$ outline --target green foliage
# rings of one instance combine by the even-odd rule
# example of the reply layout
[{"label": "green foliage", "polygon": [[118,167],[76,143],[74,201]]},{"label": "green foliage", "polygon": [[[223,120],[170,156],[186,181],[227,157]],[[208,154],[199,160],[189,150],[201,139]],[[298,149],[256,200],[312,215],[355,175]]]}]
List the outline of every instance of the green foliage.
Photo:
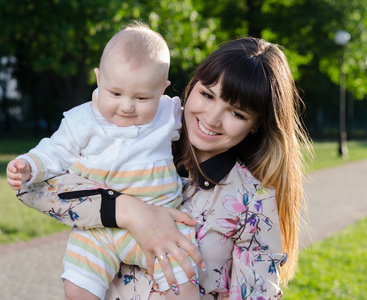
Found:
[{"label": "green foliage", "polygon": [[284,294],[284,299],[301,300],[306,299],[321,299],[325,300],[338,299],[342,300],[353,299],[365,299],[366,285],[365,281],[367,246],[367,218],[355,224],[348,226],[345,230],[322,242],[313,245],[303,250],[300,254],[298,271],[294,280],[283,290]]},{"label": "green foliage", "polygon": [[208,2],[187,0],[180,1],[176,0],[156,1],[152,0],[136,1],[122,1],[114,0],[107,2],[100,0],[91,1],[87,0],[59,0],[47,1],[15,0],[8,3],[0,2],[0,25],[3,30],[0,46],[0,55],[14,55],[24,58],[24,63],[29,64],[33,71],[51,71],[63,76],[75,75],[83,60],[90,71],[97,63],[105,42],[127,21],[137,19],[145,21],[166,38],[172,50],[172,73],[190,70],[202,61],[218,42],[248,34],[262,36],[274,42],[284,45],[292,54],[294,66],[310,64],[311,56],[320,66],[320,70],[327,73],[334,83],[338,83],[337,47],[333,41],[334,33],[340,29],[348,30],[353,38],[346,48],[348,58],[343,66],[349,75],[348,86],[359,98],[366,93],[366,88],[364,72],[366,68],[365,60],[367,33],[365,24],[367,16],[367,6],[360,1],[336,0],[285,0],[277,1],[271,0],[253,1],[218,0],[215,6]]},{"label": "green foliage", "polygon": [[[367,7],[363,1],[356,0],[352,1],[346,0],[289,0],[285,1],[266,1],[263,7],[264,17],[268,20],[266,27],[267,36],[271,41],[282,44],[291,51],[297,52],[294,63],[301,66],[308,65],[313,67],[314,71],[319,70],[328,75],[333,83],[339,85],[339,70],[338,61],[343,52],[345,59],[342,67],[347,76],[346,87],[359,99],[363,98],[367,91],[367,77],[365,73],[367,62],[364,57],[367,50]],[[342,50],[334,41],[334,35],[339,30],[347,30],[351,35],[351,40]],[[305,56],[309,59],[304,60]]]},{"label": "green foliage", "polygon": [[[367,7],[363,1],[357,0],[217,0],[214,6],[210,1],[176,0],[128,0],[124,1],[82,0],[15,0],[10,2],[0,1],[0,24],[2,31],[0,38],[0,57],[12,55],[18,59],[13,74],[18,80],[24,104],[28,109],[28,119],[37,124],[38,119],[43,118],[51,129],[52,121],[57,125],[63,111],[88,100],[95,85],[93,69],[98,66],[100,56],[107,41],[125,24],[135,19],[143,21],[162,34],[170,47],[172,60],[170,75],[171,85],[167,91],[168,95],[181,95],[192,71],[200,64],[217,45],[227,40],[246,35],[260,37],[285,47],[296,82],[311,113],[307,117],[309,127],[316,123],[316,112],[321,106],[326,107],[331,111],[337,110],[339,75],[338,61],[343,51],[345,59],[342,68],[346,74],[346,86],[348,91],[352,92],[355,99],[361,99],[367,95],[367,82],[365,53],[367,53]],[[353,38],[343,50],[334,43],[334,33],[341,29],[348,30]],[[329,119],[334,120],[334,116],[330,114]]]},{"label": "green foliage", "polygon": [[28,0],[15,0],[10,3],[0,2],[0,26],[4,29],[3,34],[0,38],[0,56],[7,55],[15,55],[20,61],[20,65],[24,64],[35,72],[51,72],[64,77],[77,74],[78,69],[84,63],[88,70],[92,71],[94,67],[98,66],[99,58],[106,43],[123,25],[134,19],[141,20],[151,25],[153,29],[159,31],[166,39],[172,49],[173,72],[191,69],[203,60],[216,43],[215,36],[211,34],[216,30],[215,22],[211,19],[203,19],[194,8],[191,0],[177,1],[126,1],[122,2],[116,0],[107,2],[100,0],[91,1],[87,0],[40,1],[36,2]]},{"label": "green foliage", "polygon": [[[28,0],[16,0],[9,3],[1,2],[1,24],[5,31],[4,36],[5,40],[0,49],[2,55],[14,55],[25,61],[21,63],[28,64],[31,69],[37,72],[51,71],[63,76],[68,76],[76,74],[79,61],[88,58],[94,54],[90,49],[98,50],[101,40],[95,37],[94,39],[86,39],[92,30],[88,25],[92,24],[105,34],[110,30],[105,26],[101,25],[101,20],[104,25],[111,15],[105,14],[99,9],[104,3],[103,1],[79,1],[75,0],[63,1],[40,1],[36,2]],[[111,9],[116,8],[116,1],[111,1]],[[15,24],[15,26],[10,26],[10,24]],[[11,49],[7,48],[12,45]]]}]

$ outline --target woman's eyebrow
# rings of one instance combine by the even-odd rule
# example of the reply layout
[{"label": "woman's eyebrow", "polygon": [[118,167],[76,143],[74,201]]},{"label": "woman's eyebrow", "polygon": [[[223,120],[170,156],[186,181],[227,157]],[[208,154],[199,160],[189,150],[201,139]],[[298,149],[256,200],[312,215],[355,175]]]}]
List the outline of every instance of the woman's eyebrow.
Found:
[{"label": "woman's eyebrow", "polygon": [[209,87],[208,86],[204,86],[208,91],[214,95],[216,95],[214,91]]}]

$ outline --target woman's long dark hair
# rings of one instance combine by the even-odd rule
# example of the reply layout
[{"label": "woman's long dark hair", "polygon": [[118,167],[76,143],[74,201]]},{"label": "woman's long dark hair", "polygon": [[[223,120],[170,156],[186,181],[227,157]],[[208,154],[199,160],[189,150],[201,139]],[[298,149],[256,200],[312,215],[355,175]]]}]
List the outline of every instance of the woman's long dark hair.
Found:
[{"label": "woman's long dark hair", "polygon": [[[255,177],[259,179],[264,187],[274,186],[277,193],[277,202],[280,224],[284,239],[284,251],[288,252],[289,258],[287,263],[282,269],[282,276],[283,282],[287,282],[293,275],[296,268],[298,252],[298,229],[301,203],[303,199],[302,184],[302,167],[303,163],[299,144],[309,145],[309,140],[300,123],[299,114],[300,101],[287,60],[283,52],[275,45],[256,38],[242,38],[226,43],[213,53],[207,59],[196,71],[186,89],[184,103],[187,99],[198,80],[205,86],[215,86],[220,80],[221,88],[220,98],[231,105],[252,113],[260,115],[257,134],[248,134],[246,138],[235,147],[238,160],[248,168]],[[179,143],[182,155],[181,162],[188,169],[191,182],[196,182],[201,171],[192,146],[187,135],[185,120],[183,120],[183,133]]]}]

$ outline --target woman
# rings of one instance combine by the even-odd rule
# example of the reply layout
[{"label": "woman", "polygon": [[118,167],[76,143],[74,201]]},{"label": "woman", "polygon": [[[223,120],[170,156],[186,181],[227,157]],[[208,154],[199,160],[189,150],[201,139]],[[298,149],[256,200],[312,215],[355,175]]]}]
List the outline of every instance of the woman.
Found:
[{"label": "woman", "polygon": [[[302,199],[302,162],[299,143],[308,144],[308,140],[299,122],[298,115],[299,99],[286,58],[277,46],[255,38],[246,38],[228,42],[215,51],[197,70],[187,88],[185,97],[183,130],[180,141],[175,146],[177,168],[184,182],[184,206],[199,223],[196,236],[206,268],[198,273],[202,299],[221,299],[229,295],[230,299],[279,299],[283,296],[278,281],[285,283],[292,277],[296,268],[298,249],[298,230],[300,210]],[[143,249],[150,267],[155,257],[162,257],[161,264],[168,282],[173,281],[167,254],[174,256],[189,276],[194,274],[179,246],[191,255],[200,266],[201,259],[195,248],[179,234],[172,221],[184,222],[189,225],[193,224],[187,216],[172,209],[149,206],[126,195],[115,196],[95,188],[90,182],[65,176],[48,181],[48,185],[43,185],[19,194],[19,199],[28,205],[58,218],[70,225],[82,227],[105,226],[127,228]],[[151,267],[145,272],[136,267],[123,266],[110,289],[107,299],[160,299],[165,296],[156,291],[148,275],[152,273]],[[63,205],[56,197],[59,191],[69,191],[60,198],[83,198],[67,202],[66,209],[59,209]],[[46,200],[53,198],[53,204]]]}]

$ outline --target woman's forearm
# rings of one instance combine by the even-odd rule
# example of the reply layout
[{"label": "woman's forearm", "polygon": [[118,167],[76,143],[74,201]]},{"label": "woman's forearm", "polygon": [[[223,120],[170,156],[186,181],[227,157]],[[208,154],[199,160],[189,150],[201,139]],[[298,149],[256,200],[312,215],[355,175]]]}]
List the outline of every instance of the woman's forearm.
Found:
[{"label": "woman's forearm", "polygon": [[[149,205],[137,198],[106,189],[91,181],[76,175],[65,174],[45,181],[41,183],[31,185],[20,190],[17,195],[18,199],[28,206],[54,218],[60,222],[71,227],[86,228],[117,227],[126,228],[145,252],[149,275],[153,273],[155,257],[164,254],[171,254],[181,265],[190,279],[195,273],[183,250],[188,253],[201,268],[205,267],[201,256],[196,246],[177,229],[175,222],[183,223],[193,227],[197,222],[190,218],[188,214],[173,208],[165,208]],[[162,267],[165,275],[172,273],[170,265]]]}]

